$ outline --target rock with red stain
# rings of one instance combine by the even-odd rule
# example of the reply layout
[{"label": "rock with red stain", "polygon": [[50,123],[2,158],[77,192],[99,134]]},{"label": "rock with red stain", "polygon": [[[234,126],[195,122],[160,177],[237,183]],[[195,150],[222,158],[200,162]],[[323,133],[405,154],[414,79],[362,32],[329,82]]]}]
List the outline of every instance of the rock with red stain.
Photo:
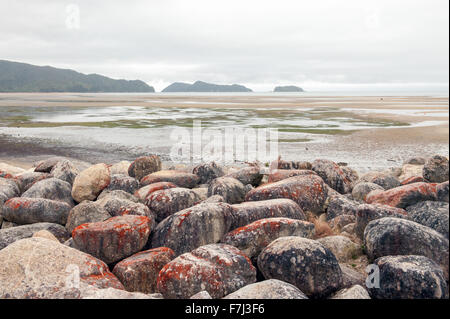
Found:
[{"label": "rock with red stain", "polygon": [[7,199],[20,196],[20,189],[18,183],[12,179],[2,178],[0,178],[0,194],[4,194]]},{"label": "rock with red stain", "polygon": [[312,238],[315,233],[315,227],[313,223],[289,218],[280,217],[278,218],[267,218],[258,220],[248,225],[236,229],[226,234],[220,242],[237,247],[251,259],[255,261],[260,252],[269,244],[277,238],[287,236],[298,236],[308,238]]},{"label": "rock with red stain", "polygon": [[129,167],[128,171],[128,175],[135,178],[139,181],[145,176],[150,174],[161,170],[162,163],[160,157],[156,155],[146,156],[140,157],[133,161]]},{"label": "rock with red stain", "polygon": [[368,182],[376,184],[382,187],[386,190],[390,189],[395,188],[401,185],[399,179],[391,174],[384,172],[369,172],[360,177],[360,179],[356,182],[359,183],[364,182]]},{"label": "rock with red stain", "polygon": [[173,214],[182,210],[193,206],[200,201],[199,197],[195,192],[190,189],[182,188],[171,188],[168,189],[156,191],[147,197],[145,203],[150,210],[156,214],[156,219],[158,223]]},{"label": "rock with red stain", "polygon": [[335,256],[329,249],[317,241],[305,238],[293,236],[278,238],[267,246],[261,253],[258,258],[258,268],[262,273],[266,279],[278,279],[293,284],[308,296],[314,298],[327,296],[339,289],[342,283],[342,272]]},{"label": "rock with red stain", "polygon": [[202,203],[176,213],[170,216],[157,225],[152,236],[152,247],[168,247],[174,250],[177,256],[206,244],[211,244],[219,242],[225,233],[229,231],[231,220],[231,213],[232,209],[230,205],[225,203]]},{"label": "rock with red stain", "polygon": [[35,223],[33,224],[23,225],[4,229],[0,229],[0,250],[16,241],[27,238],[32,237],[37,231],[46,230],[53,234],[60,242],[64,242],[70,238],[70,234],[69,234],[64,226],[58,224],[50,223]]},{"label": "rock with red stain", "polygon": [[161,247],[152,249],[135,254],[123,260],[116,264],[113,270],[113,274],[117,277],[124,286],[127,291],[134,292],[140,292],[148,294],[156,292],[157,277],[161,269],[175,257],[174,253],[170,248],[164,247]]},{"label": "rock with red stain", "polygon": [[44,222],[55,223],[65,225],[71,208],[68,204],[63,202],[40,198],[23,198],[19,197],[17,198],[13,198],[7,201],[3,206],[2,215],[6,220],[19,224],[30,224]]},{"label": "rock with red stain", "polygon": [[310,170],[294,170],[276,169],[278,170],[271,171],[268,177],[268,183],[278,182],[279,181],[292,177],[296,176],[311,175],[317,175],[314,171]]},{"label": "rock with red stain", "polygon": [[162,171],[155,172],[144,177],[140,180],[141,186],[144,186],[160,182],[167,182],[175,184],[179,187],[186,188],[194,188],[199,183],[200,179],[198,175],[182,171],[170,170],[160,170]]},{"label": "rock with red stain", "polygon": [[377,184],[368,182],[360,182],[355,185],[352,190],[352,196],[355,200],[364,201],[365,201],[367,195],[371,192],[375,190],[377,190],[384,191],[385,189]]},{"label": "rock with red stain", "polygon": [[14,179],[17,183],[20,189],[20,192],[23,193],[26,191],[37,182],[47,178],[53,177],[51,175],[47,173],[31,172],[26,172],[16,176]]},{"label": "rock with red stain", "polygon": [[[105,263],[87,254],[54,241],[42,238],[29,238],[17,241],[0,251],[0,298],[40,298],[55,298],[68,289],[76,294],[78,285],[93,284],[101,283],[102,286],[114,286],[123,288],[115,277],[109,270]],[[111,285],[106,283],[112,281]]]},{"label": "rock with red stain", "polygon": [[342,194],[346,194],[352,191],[352,181],[347,178],[347,174],[344,172],[340,166],[329,160],[319,159],[312,162],[312,170],[318,174],[324,181],[328,185],[333,189]]},{"label": "rock with red stain", "polygon": [[200,179],[199,183],[202,184],[207,184],[211,181],[219,177],[221,177],[225,175],[223,168],[215,163],[216,162],[213,162],[209,163],[203,164],[196,166],[193,170],[193,174],[199,175]]},{"label": "rock with red stain", "polygon": [[249,185],[255,186],[259,186],[263,177],[263,175],[260,168],[256,166],[249,166],[228,174],[225,176],[234,178],[238,180],[244,185],[251,184]]},{"label": "rock with red stain", "polygon": [[435,261],[443,270],[447,281],[448,281],[449,261],[449,241],[441,234],[430,228],[409,220],[388,217],[376,220],[369,223],[364,232],[364,242],[366,253],[370,260],[374,260],[378,258],[386,256],[409,255],[418,255],[427,257]]},{"label": "rock with red stain", "polygon": [[28,198],[43,198],[58,201],[64,202],[68,204],[72,207],[74,206],[74,202],[71,195],[71,185],[66,182],[56,178],[48,178],[37,182],[30,187],[27,191],[23,193],[21,197]]},{"label": "rock with red stain", "polygon": [[244,201],[247,190],[245,186],[238,180],[234,178],[230,177],[221,177],[215,179],[211,181],[208,187],[208,197],[215,195],[219,195],[223,197],[225,201],[230,204],[235,204],[240,203]]},{"label": "rock with red stain", "polygon": [[409,219],[408,214],[404,209],[392,207],[387,205],[383,205],[377,204],[373,205],[369,204],[363,204],[357,207],[355,226],[354,230],[356,235],[360,238],[362,238],[366,227],[368,223],[374,220],[379,219],[385,217],[394,217],[398,218]]},{"label": "rock with red stain", "polygon": [[255,221],[266,218],[282,217],[301,220],[306,220],[306,216],[302,209],[293,201],[289,199],[275,199],[271,200],[267,200],[251,202],[246,202],[239,204],[232,205],[233,210],[232,213],[232,223],[230,229],[233,230],[237,228],[245,226]]},{"label": "rock with red stain", "polygon": [[161,190],[172,188],[176,188],[178,186],[174,184],[169,182],[160,182],[158,183],[150,184],[143,187],[137,190],[134,194],[134,196],[142,201],[145,201],[147,197],[151,194],[156,191]]},{"label": "rock with red stain", "polygon": [[437,200],[437,184],[423,183],[414,183],[412,184],[406,185],[398,187],[381,192],[373,192],[369,193],[366,197],[366,202],[370,204],[381,204],[388,205],[393,207],[404,208],[415,204],[422,201],[433,200]]},{"label": "rock with red stain", "polygon": [[130,256],[143,248],[147,242],[151,230],[149,226],[150,221],[147,216],[139,216],[128,215],[122,216],[114,217],[102,222],[90,223],[80,225],[73,230],[72,235],[75,247],[80,250],[100,259],[109,264],[113,263]]},{"label": "rock with red stain", "polygon": [[110,169],[108,165],[101,163],[92,166],[84,170],[75,178],[72,189],[72,196],[75,201],[80,203],[85,200],[95,200],[100,193],[107,187],[109,186],[111,179],[110,173]]},{"label": "rock with red stain", "polygon": [[140,185],[138,181],[134,178],[126,175],[120,175],[116,174],[111,176],[111,180],[110,183],[106,189],[105,187],[105,191],[108,191],[121,190],[131,194],[133,194],[139,189]]},{"label": "rock with red stain", "polygon": [[401,185],[406,185],[414,183],[423,182],[425,182],[424,178],[421,176],[414,176],[410,177],[401,181]]},{"label": "rock with red stain", "polygon": [[62,160],[57,163],[53,167],[50,173],[54,177],[62,180],[67,182],[72,185],[76,177],[80,172],[79,170],[71,161],[67,160]]},{"label": "rock with red stain", "polygon": [[106,210],[95,202],[89,201],[84,201],[71,209],[67,219],[66,228],[70,233],[77,227],[83,224],[90,223],[99,222],[104,221],[112,217]]},{"label": "rock with red stain", "polygon": [[235,247],[224,244],[210,244],[198,248],[188,253],[182,255],[176,258],[164,266],[158,275],[157,284],[157,289],[165,298],[172,299],[186,299],[201,291],[207,291],[214,298],[221,298],[249,284],[256,282],[256,270],[247,256]]},{"label": "rock with red stain", "polygon": [[279,169],[284,169],[291,170],[295,169],[300,170],[311,170],[312,166],[312,164],[308,162],[302,161],[290,161],[278,160],[276,164],[278,164],[275,166]]},{"label": "rock with red stain", "polygon": [[446,182],[438,184],[436,187],[436,196],[438,201],[446,202],[449,203],[449,181],[446,181]]},{"label": "rock with red stain", "polygon": [[286,282],[281,281],[276,279],[270,279],[248,285],[224,297],[223,299],[308,299],[308,297],[296,287]]},{"label": "rock with red stain", "polygon": [[247,193],[246,197],[246,201],[258,201],[272,199],[283,198],[292,199],[301,207],[303,211],[308,211],[314,213],[323,213],[325,209],[325,203],[327,198],[328,192],[327,186],[321,178],[315,175],[308,175],[304,176],[298,176],[289,178],[281,181],[260,186]]},{"label": "rock with red stain", "polygon": [[441,183],[449,180],[449,161],[445,156],[436,155],[429,159],[428,159],[423,168],[422,174],[425,180],[429,182],[436,183]]}]

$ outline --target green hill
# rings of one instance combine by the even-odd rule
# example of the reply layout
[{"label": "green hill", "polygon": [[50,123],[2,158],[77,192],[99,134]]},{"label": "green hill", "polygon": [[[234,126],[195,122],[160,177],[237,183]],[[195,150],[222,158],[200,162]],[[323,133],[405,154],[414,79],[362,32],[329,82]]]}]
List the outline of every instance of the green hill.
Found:
[{"label": "green hill", "polygon": [[172,84],[165,88],[162,92],[252,92],[252,90],[244,86],[235,84],[231,85],[222,85],[212,84],[200,81],[198,81],[193,84],[184,83],[176,82]]},{"label": "green hill", "polygon": [[22,63],[0,60],[0,92],[154,92],[154,88],[139,80],[127,81],[129,80],[117,80],[96,74],[91,74],[87,75],[68,69],[60,69],[48,66],[38,66]]}]

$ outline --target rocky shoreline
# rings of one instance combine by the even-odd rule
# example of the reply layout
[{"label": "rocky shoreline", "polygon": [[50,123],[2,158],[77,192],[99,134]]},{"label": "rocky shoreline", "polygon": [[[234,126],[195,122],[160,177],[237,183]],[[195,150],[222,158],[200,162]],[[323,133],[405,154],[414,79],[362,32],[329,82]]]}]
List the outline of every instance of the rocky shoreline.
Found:
[{"label": "rocky shoreline", "polygon": [[158,155],[149,155],[111,165],[101,163],[95,164],[55,157],[39,161],[29,171],[0,162],[0,298],[189,299],[403,299],[448,299],[449,221],[449,158],[437,155],[430,158],[412,157],[400,167],[361,174],[344,164],[322,159],[308,161],[275,161],[268,167],[253,162],[243,167],[223,167],[215,163],[206,163],[192,167],[163,163]]}]

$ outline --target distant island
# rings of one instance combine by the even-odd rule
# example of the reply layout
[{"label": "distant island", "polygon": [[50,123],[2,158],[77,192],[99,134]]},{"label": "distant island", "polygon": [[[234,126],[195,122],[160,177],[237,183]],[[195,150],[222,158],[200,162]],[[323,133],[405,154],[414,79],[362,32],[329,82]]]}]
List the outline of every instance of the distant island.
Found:
[{"label": "distant island", "polygon": [[154,88],[139,80],[117,80],[96,74],[91,74],[87,75],[68,69],[60,69],[48,66],[38,66],[22,63],[0,60],[0,92],[97,92],[155,92]]},{"label": "distant island", "polygon": [[235,84],[231,85],[220,85],[208,83],[200,81],[196,81],[194,84],[190,84],[186,83],[176,82],[172,84],[165,88],[162,92],[253,92],[252,90],[244,86]]},{"label": "distant island", "polygon": [[274,92],[303,92],[305,91],[301,88],[296,86],[277,86],[276,88],[275,86]]}]

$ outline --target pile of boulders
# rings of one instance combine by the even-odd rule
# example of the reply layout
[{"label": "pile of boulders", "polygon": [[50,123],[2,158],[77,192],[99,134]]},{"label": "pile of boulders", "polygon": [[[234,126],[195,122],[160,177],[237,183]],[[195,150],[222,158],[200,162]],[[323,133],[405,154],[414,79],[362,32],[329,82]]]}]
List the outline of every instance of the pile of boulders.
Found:
[{"label": "pile of boulders", "polygon": [[148,155],[131,162],[90,164],[57,157],[38,162],[30,171],[3,164],[0,174],[0,298],[160,298],[293,299],[448,298],[449,262],[449,184],[448,158],[441,156],[408,159],[402,167],[382,172],[370,172],[361,176],[343,163],[320,159],[310,162],[290,162],[279,159],[268,168],[252,164],[242,167],[224,167],[216,163],[205,163],[192,168],[179,166],[175,169],[164,169],[159,155]]}]

